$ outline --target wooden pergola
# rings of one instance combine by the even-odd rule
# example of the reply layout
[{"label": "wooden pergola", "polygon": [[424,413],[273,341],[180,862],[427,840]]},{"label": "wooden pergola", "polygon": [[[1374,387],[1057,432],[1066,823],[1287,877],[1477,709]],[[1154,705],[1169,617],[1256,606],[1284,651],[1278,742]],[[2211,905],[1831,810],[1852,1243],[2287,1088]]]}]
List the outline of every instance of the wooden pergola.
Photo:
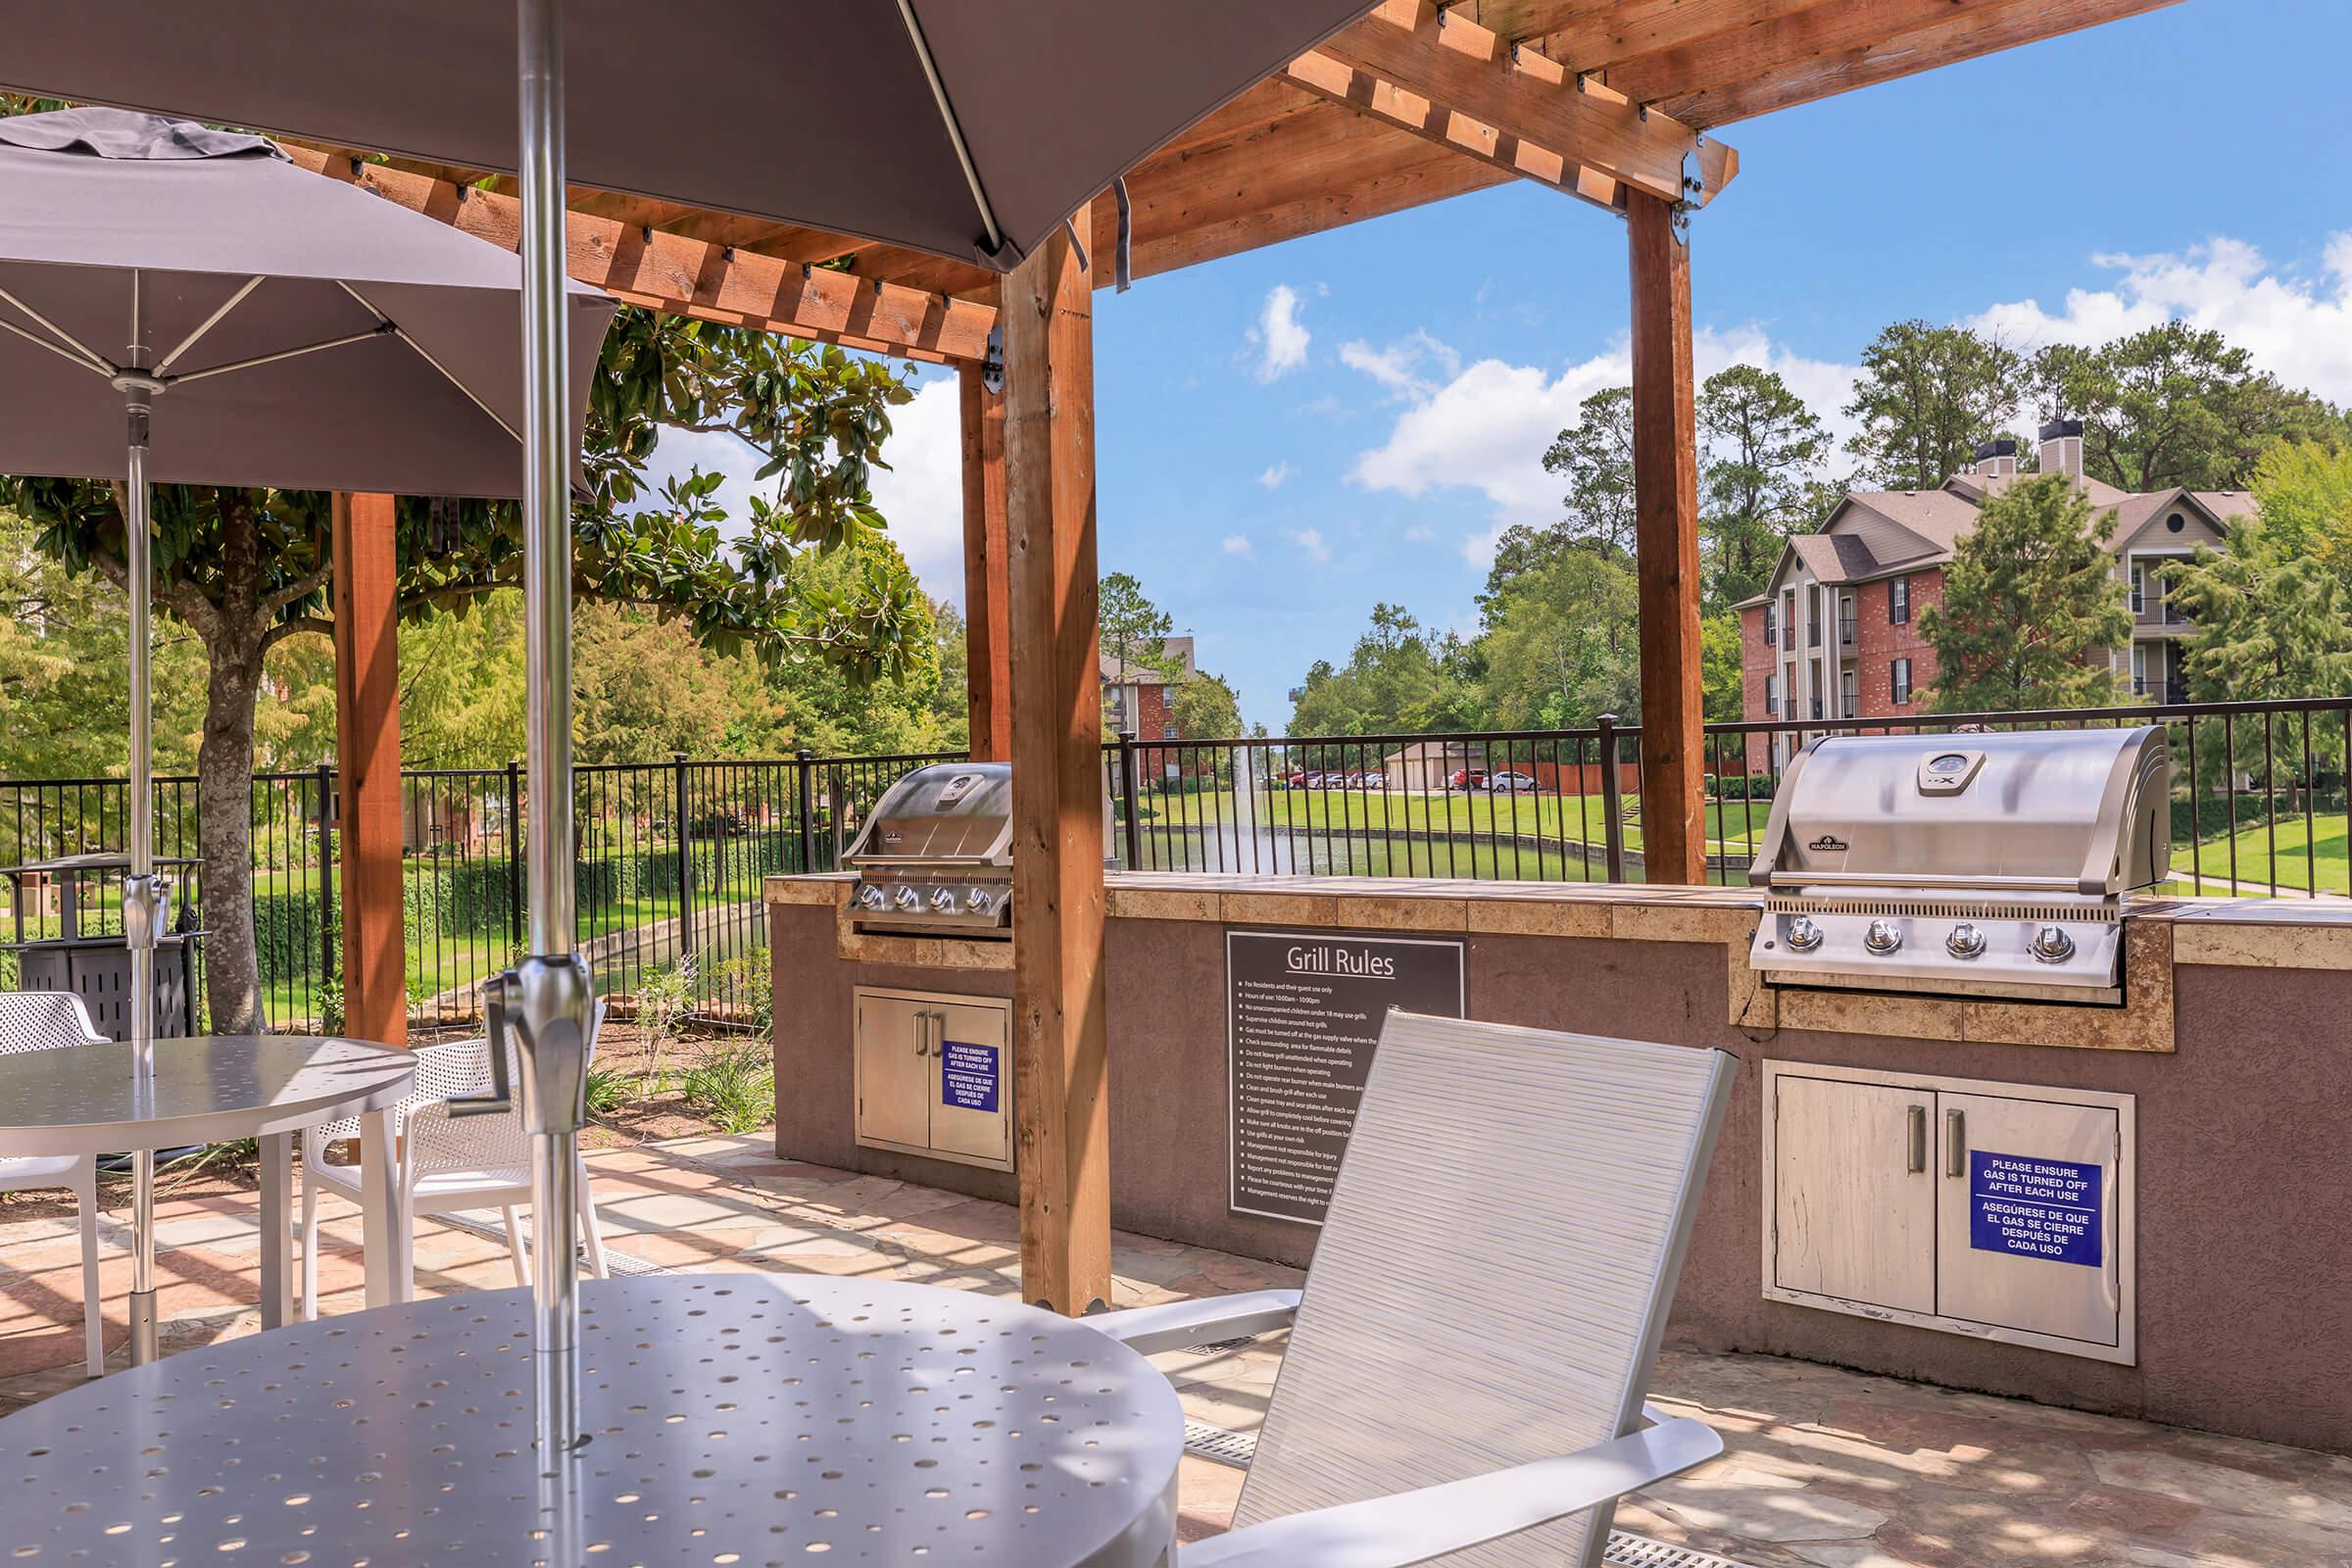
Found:
[{"label": "wooden pergola", "polygon": [[[1626,220],[1633,363],[1645,861],[1650,881],[1703,882],[1698,549],[1690,258],[1693,215],[1722,193],[1740,168],[1717,128],[1761,115],[2176,3],[2169,0],[1386,0],[1362,20],[1172,138],[1125,176],[1131,275],[1141,278],[1523,178]],[[1015,1091],[1024,1297],[1074,1313],[1111,1298],[1091,293],[1115,281],[1120,217],[1108,192],[1009,275],[851,236],[574,187],[568,232],[571,274],[636,305],[959,368],[972,753],[1015,764]],[[338,498],[337,607],[347,1026],[368,1039],[405,1040],[390,506],[384,498]],[[512,182],[457,170],[289,145],[304,165],[513,248],[519,222]]]}]

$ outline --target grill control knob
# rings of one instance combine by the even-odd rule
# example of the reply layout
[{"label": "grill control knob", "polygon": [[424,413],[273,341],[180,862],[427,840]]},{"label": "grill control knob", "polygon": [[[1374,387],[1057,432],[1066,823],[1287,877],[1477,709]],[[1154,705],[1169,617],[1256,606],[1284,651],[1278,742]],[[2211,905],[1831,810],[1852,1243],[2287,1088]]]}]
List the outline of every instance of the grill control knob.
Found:
[{"label": "grill control knob", "polygon": [[1902,933],[1894,922],[1885,919],[1874,919],[1865,930],[1864,947],[1872,954],[1882,956],[1893,954],[1902,946]]},{"label": "grill control knob", "polygon": [[2073,956],[2076,951],[2076,944],[2063,927],[2053,924],[2046,924],[2038,927],[2029,945],[2029,951],[2036,960],[2047,963],[2063,963]]},{"label": "grill control knob", "polygon": [[895,903],[899,909],[911,912],[916,909],[920,902],[920,896],[912,886],[901,886],[895,896]]},{"label": "grill control knob", "polygon": [[856,892],[857,903],[863,908],[870,910],[879,910],[885,906],[886,896],[883,889],[878,886],[868,884],[860,886]]},{"label": "grill control knob", "polygon": [[945,914],[951,914],[956,911],[957,901],[955,891],[950,888],[942,887],[935,890],[930,900],[933,910]]},{"label": "grill control knob", "polygon": [[1820,947],[1825,934],[1815,921],[1808,916],[1799,915],[1791,919],[1787,929],[1786,938],[1788,948],[1796,953],[1808,953]]},{"label": "grill control knob", "polygon": [[994,900],[986,889],[975,887],[970,889],[966,897],[966,903],[969,909],[976,913],[986,913],[992,908]]},{"label": "grill control knob", "polygon": [[1974,922],[1962,922],[1954,927],[1948,935],[1945,944],[1948,952],[1956,958],[1973,959],[1982,956],[1986,950],[1987,942],[1983,932]]}]

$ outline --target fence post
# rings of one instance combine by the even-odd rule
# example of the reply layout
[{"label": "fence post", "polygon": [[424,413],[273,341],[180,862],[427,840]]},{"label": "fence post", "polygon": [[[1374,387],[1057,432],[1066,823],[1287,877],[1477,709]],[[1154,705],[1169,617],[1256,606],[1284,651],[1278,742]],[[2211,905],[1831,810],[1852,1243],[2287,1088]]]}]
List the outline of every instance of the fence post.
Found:
[{"label": "fence post", "polygon": [[839,763],[828,763],[827,820],[830,844],[830,857],[827,869],[839,870],[845,850],[847,785],[845,772]]},{"label": "fence post", "polygon": [[1621,810],[1617,728],[1618,718],[1614,713],[1603,713],[1597,718],[1604,810],[1605,866],[1609,883],[1621,883],[1626,880]]},{"label": "fence post", "polygon": [[804,874],[813,871],[813,836],[812,751],[803,747],[796,752],[796,775],[797,817],[801,857],[799,869]]},{"label": "fence post", "polygon": [[1135,765],[1135,731],[1123,727],[1118,733],[1119,788],[1123,809],[1124,869],[1132,871],[1141,870],[1139,801]]},{"label": "fence post", "polygon": [[513,950],[518,956],[523,941],[524,919],[523,897],[523,871],[520,831],[520,788],[519,763],[512,759],[506,767],[506,807],[505,836],[509,866],[510,917],[510,939]]},{"label": "fence post", "polygon": [[682,959],[693,955],[693,865],[689,812],[689,787],[688,755],[683,752],[673,752],[674,815],[678,858],[679,955]]},{"label": "fence post", "polygon": [[333,876],[334,854],[333,811],[333,776],[330,764],[321,761],[317,768],[320,907],[321,984],[332,983],[335,971],[335,898]]}]

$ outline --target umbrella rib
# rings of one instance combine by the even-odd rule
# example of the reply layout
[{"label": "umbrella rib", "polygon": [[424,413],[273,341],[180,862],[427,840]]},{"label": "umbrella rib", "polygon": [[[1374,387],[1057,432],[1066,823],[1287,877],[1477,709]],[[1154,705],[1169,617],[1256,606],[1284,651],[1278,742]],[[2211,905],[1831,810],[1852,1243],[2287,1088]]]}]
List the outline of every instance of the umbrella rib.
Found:
[{"label": "umbrella rib", "polygon": [[520,444],[522,439],[519,432],[452,372],[428,350],[376,307],[348,282],[337,280],[338,286],[366,309],[374,314],[412,350],[512,438]]},{"label": "umbrella rib", "polygon": [[949,98],[931,51],[913,10],[912,0],[899,0],[899,7],[907,34],[925,74],[947,133],[956,152],[986,230],[992,254],[1003,249],[1004,237],[984,190],[961,126]]},{"label": "umbrella rib", "polygon": [[35,345],[55,354],[80,368],[102,376],[108,376],[113,373],[111,369],[91,363],[74,350],[24,328],[4,319],[0,319],[0,327]]},{"label": "umbrella rib", "polygon": [[10,304],[71,349],[60,348],[19,328],[11,328],[29,340],[78,359],[87,368],[109,376],[121,373],[121,368],[110,360],[94,351],[5,288],[0,288],[0,300]]},{"label": "umbrella rib", "polygon": [[258,274],[252,277],[155,366],[154,373],[160,376],[167,374],[171,367],[262,284],[264,276]]},{"label": "umbrella rib", "polygon": [[172,387],[220,375],[260,367],[397,333],[398,329],[392,322],[385,320],[367,330],[207,368],[200,370],[163,377],[165,387]]}]

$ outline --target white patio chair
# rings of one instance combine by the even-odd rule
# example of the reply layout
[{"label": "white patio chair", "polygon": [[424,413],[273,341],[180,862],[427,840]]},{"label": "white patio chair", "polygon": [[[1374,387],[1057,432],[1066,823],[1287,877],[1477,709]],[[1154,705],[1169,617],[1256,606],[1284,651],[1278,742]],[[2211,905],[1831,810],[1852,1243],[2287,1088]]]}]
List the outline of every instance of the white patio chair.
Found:
[{"label": "white patio chair", "polygon": [[[71,1187],[76,1198],[81,1242],[87,1365],[89,1377],[103,1376],[105,1354],[97,1227],[96,1155],[0,1156],[0,1192]],[[96,1031],[79,997],[68,992],[0,992],[0,1054],[105,1043],[106,1038]]]},{"label": "white patio chair", "polygon": [[1175,1568],[1397,1568],[1438,1558],[1489,1568],[1599,1564],[1617,1497],[1720,1454],[1721,1439],[1701,1421],[1667,1418],[1642,1402],[1736,1063],[1727,1054],[1391,1012],[1303,1292],[1253,1293],[1095,1315],[1087,1323],[1146,1353],[1293,1325],[1230,1534],[1183,1547]]},{"label": "white patio chair", "polygon": [[[516,1284],[529,1285],[527,1254],[517,1211],[531,1202],[529,1140],[517,1106],[490,1113],[453,1114],[447,1101],[491,1088],[487,1040],[473,1038],[416,1049],[416,1089],[395,1108],[395,1177],[401,1192],[400,1224],[413,1234],[415,1216],[496,1206],[502,1209]],[[328,1164],[324,1156],[329,1142],[360,1136],[360,1121],[355,1116],[323,1124],[304,1134],[301,1269],[302,1316],[307,1321],[316,1319],[318,1300],[318,1198],[330,1187],[357,1200],[361,1191],[361,1168]],[[579,1213],[593,1278],[607,1278],[607,1262],[584,1161],[578,1163]],[[510,1049],[511,1080],[519,1084],[522,1073]]]}]

